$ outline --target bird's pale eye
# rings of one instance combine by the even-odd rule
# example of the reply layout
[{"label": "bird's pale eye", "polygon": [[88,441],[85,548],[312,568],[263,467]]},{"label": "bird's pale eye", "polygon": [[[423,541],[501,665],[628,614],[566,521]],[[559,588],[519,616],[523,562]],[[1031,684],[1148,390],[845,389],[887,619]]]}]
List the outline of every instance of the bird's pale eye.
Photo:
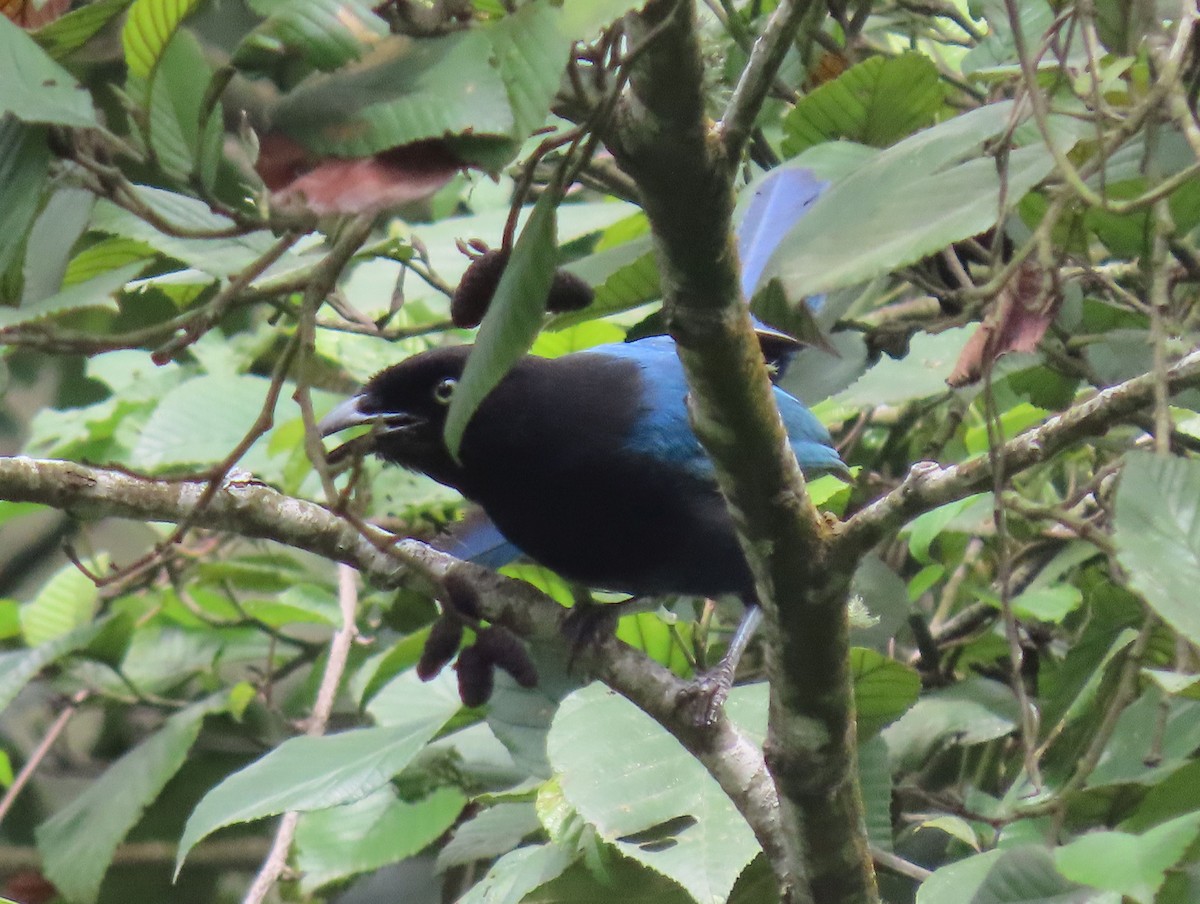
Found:
[{"label": "bird's pale eye", "polygon": [[433,397],[439,403],[444,405],[449,404],[456,386],[457,381],[452,378],[444,378],[435,385],[433,391]]}]

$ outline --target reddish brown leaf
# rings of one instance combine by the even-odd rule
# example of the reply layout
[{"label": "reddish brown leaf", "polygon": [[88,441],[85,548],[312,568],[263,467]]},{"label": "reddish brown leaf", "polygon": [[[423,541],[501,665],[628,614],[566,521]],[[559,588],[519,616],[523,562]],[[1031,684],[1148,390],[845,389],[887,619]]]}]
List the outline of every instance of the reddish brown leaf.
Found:
[{"label": "reddish brown leaf", "polygon": [[42,27],[59,18],[69,10],[71,0],[48,0],[41,4],[36,4],[30,0],[0,0],[0,13],[20,27],[32,30]]},{"label": "reddish brown leaf", "polygon": [[965,345],[953,371],[946,381],[953,387],[960,387],[978,381],[987,366],[1008,352],[1030,352],[1034,350],[1056,315],[1062,299],[1057,285],[1049,282],[1043,269],[1035,263],[1025,262],[1000,292],[987,316]]},{"label": "reddish brown leaf", "polygon": [[393,148],[367,158],[318,158],[297,142],[285,135],[274,133],[262,138],[257,166],[258,173],[272,193],[272,205],[283,208],[305,208],[319,215],[363,213],[387,209],[427,197],[446,184],[464,165],[441,140],[427,140]]}]

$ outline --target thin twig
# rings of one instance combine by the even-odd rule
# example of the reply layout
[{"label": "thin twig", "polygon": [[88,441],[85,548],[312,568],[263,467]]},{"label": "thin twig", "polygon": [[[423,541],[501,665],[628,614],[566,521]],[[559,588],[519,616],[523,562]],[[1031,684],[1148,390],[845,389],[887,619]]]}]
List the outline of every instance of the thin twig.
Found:
[{"label": "thin twig", "polygon": [[68,705],[59,713],[12,782],[0,800],[0,826],[21,792],[31,779],[78,709],[90,695],[90,690],[84,689],[79,691],[71,697]]}]

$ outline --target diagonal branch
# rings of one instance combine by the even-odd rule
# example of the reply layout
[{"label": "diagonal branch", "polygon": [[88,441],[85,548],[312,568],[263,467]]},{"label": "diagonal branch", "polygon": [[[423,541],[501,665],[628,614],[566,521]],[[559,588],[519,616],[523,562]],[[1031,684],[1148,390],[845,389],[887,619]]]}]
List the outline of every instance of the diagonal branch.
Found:
[{"label": "diagonal branch", "polygon": [[[434,588],[452,571],[465,575],[479,592],[482,615],[526,638],[561,641],[567,610],[529,585],[462,562],[414,540],[380,536],[378,544],[329,509],[315,503],[291,497],[255,481],[227,480],[199,510],[208,483],[164,480],[63,461],[0,457],[0,500],[40,503],[87,518],[117,517],[149,522],[181,523],[284,544],[356,568],[376,587],[394,587],[406,584]],[[688,684],[652,660],[611,636],[581,651],[578,664],[653,717],[707,768],[748,822],[768,856],[777,856],[782,847],[777,798],[761,752],[724,717],[710,730],[698,731],[677,703]]]}]

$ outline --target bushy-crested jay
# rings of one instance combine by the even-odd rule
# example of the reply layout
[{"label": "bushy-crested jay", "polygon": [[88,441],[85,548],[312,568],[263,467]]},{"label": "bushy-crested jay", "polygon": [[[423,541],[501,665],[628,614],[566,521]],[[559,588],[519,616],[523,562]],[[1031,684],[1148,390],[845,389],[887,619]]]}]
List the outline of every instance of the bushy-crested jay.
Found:
[{"label": "bushy-crested jay", "polygon": [[[357,425],[375,425],[369,445],[380,458],[426,474],[480,505],[489,518],[446,550],[497,568],[520,551],[571,581],[595,588],[624,591],[634,595],[685,594],[711,597],[734,592],[749,604],[751,616],[735,637],[729,654],[704,688],[710,699],[702,718],[709,719],[731,683],[736,659],[757,622],[754,583],[709,460],[691,428],[686,405],[688,386],[672,339],[662,336],[598,347],[552,359],[529,356],[521,359],[479,406],[464,431],[457,463],[442,440],[446,411],[471,347],[439,348],[416,355],[375,375],[358,394],[336,407],[319,424],[323,436]],[[846,471],[824,426],[795,398],[776,386],[773,393],[799,464],[807,475]]]}]

